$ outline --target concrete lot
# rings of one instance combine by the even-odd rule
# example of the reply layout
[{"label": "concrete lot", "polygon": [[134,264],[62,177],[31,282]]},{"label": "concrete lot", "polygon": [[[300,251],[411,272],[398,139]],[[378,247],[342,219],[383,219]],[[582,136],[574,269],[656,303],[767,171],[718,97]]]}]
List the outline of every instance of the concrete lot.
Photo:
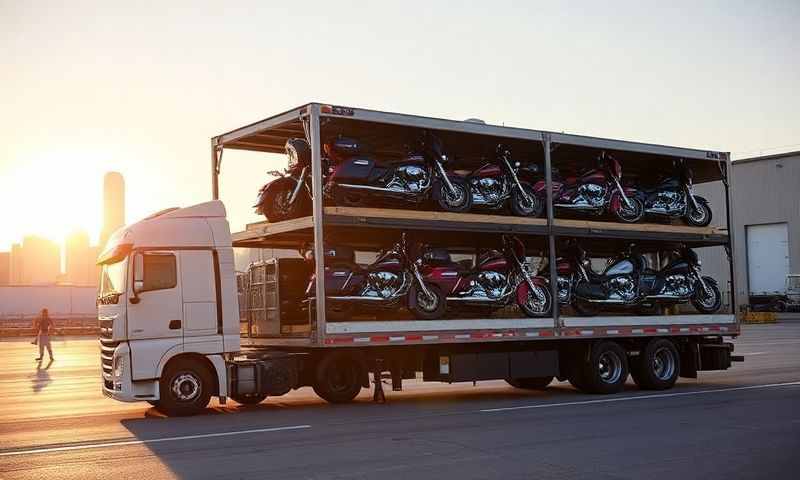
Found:
[{"label": "concrete lot", "polygon": [[56,362],[37,366],[35,347],[21,339],[0,341],[0,403],[0,478],[276,478],[505,478],[795,478],[800,464],[800,322],[747,326],[737,342],[737,353],[745,355],[746,361],[725,372],[705,372],[697,382],[684,380],[668,392],[640,392],[631,384],[626,392],[611,397],[579,394],[566,383],[556,383],[544,393],[514,390],[503,382],[480,382],[478,386],[408,383],[405,392],[387,392],[389,404],[373,405],[366,389],[355,404],[334,406],[322,402],[307,388],[253,407],[215,406],[204,415],[190,418],[163,418],[146,404],[123,404],[107,399],[100,393],[99,353],[95,338],[57,340],[54,344]]}]

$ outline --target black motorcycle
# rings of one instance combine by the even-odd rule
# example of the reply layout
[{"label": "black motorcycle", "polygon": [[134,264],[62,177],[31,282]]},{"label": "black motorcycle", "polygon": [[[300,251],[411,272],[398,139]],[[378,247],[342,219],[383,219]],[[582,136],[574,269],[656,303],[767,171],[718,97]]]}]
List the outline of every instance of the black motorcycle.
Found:
[{"label": "black motorcycle", "polygon": [[444,166],[451,160],[444,152],[441,142],[437,137],[427,133],[419,139],[415,148],[400,160],[378,159],[366,154],[366,149],[358,140],[339,138],[329,145],[333,165],[325,190],[326,196],[333,199],[336,204],[342,206],[368,206],[380,201],[391,203],[398,201],[418,206],[433,198],[443,210],[451,212],[465,212],[470,209],[472,200],[466,180],[454,175],[448,175]]},{"label": "black motorcycle", "polygon": [[[634,307],[643,309],[689,302],[701,313],[712,314],[721,309],[722,297],[715,279],[700,274],[701,263],[694,250],[684,247],[675,252],[671,261],[662,270],[654,270],[647,267],[646,259],[632,247],[627,252],[612,260],[601,274],[594,272],[584,250],[576,245],[569,256],[569,264],[575,269],[563,280],[559,277],[559,302],[571,304],[580,315],[592,315],[604,306]],[[559,274],[568,272],[559,268]]]},{"label": "black motorcycle", "polygon": [[706,199],[693,193],[693,173],[683,160],[675,164],[675,172],[671,175],[663,178],[653,187],[639,191],[645,206],[645,213],[649,215],[673,218],[682,217],[687,224],[691,226],[704,227],[709,225],[712,219],[712,211]]},{"label": "black motorcycle", "polygon": [[[392,247],[381,251],[373,263],[364,267],[355,262],[355,254],[352,248],[344,246],[325,247],[325,288],[327,311],[335,318],[349,318],[354,310],[395,309],[399,306],[406,306],[417,318],[426,320],[439,318],[444,314],[446,301],[444,293],[435,285],[424,280],[420,272],[421,259],[413,260],[410,255],[405,232]],[[316,295],[316,276],[312,275],[306,291],[306,296],[309,300]],[[313,247],[304,249],[303,256],[310,262],[314,262]]]},{"label": "black motorcycle", "polygon": [[[543,213],[544,205],[540,198],[535,194],[532,183],[524,180],[534,180],[534,175],[539,172],[538,164],[530,164],[523,166],[517,161],[512,161],[510,150],[501,144],[496,147],[499,164],[487,163],[470,173],[466,178],[472,198],[472,206],[493,210],[500,210],[509,204],[513,215],[537,217]],[[520,179],[524,175],[525,179]]]},{"label": "black motorcycle", "polygon": [[[257,214],[263,214],[269,222],[276,222],[311,214],[312,189],[311,180],[311,153],[309,145],[305,139],[297,138],[289,138],[285,144],[285,148],[288,159],[288,167],[283,171],[271,171],[267,173],[278,178],[266,184],[260,189],[257,201],[254,206]],[[323,176],[328,168],[323,165]]]}]

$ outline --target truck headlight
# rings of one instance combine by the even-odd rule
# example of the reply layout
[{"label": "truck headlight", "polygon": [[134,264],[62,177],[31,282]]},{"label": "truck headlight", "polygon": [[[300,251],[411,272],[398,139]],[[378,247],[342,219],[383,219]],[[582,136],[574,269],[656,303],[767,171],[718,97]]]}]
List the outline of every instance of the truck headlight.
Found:
[{"label": "truck headlight", "polygon": [[115,356],[113,366],[113,375],[115,378],[119,378],[122,376],[124,368],[124,356]]}]

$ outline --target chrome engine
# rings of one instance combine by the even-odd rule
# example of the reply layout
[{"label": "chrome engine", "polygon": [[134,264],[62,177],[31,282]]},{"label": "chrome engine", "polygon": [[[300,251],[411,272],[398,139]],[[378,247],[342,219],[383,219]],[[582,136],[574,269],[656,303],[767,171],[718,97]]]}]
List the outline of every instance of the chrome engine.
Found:
[{"label": "chrome engine", "polygon": [[386,187],[387,189],[416,193],[425,190],[431,184],[431,175],[428,169],[419,165],[412,164],[399,166],[394,170],[394,175]]},{"label": "chrome engine", "polygon": [[508,188],[506,182],[497,178],[488,177],[484,178],[476,178],[471,181],[471,187],[473,198],[473,204],[484,204],[494,205],[499,203],[506,197]]},{"label": "chrome engine", "polygon": [[689,277],[685,275],[670,275],[665,278],[665,284],[663,290],[660,294],[664,296],[687,297],[693,292],[693,284]]},{"label": "chrome engine", "polygon": [[460,296],[474,298],[484,298],[488,300],[495,300],[501,298],[509,292],[507,277],[503,274],[496,271],[487,271],[479,273],[475,279],[470,281],[469,288]]},{"label": "chrome engine", "polygon": [[570,300],[571,291],[571,279],[566,277],[559,276],[557,279],[558,291],[558,299],[560,303],[565,304]]},{"label": "chrome engine", "polygon": [[579,186],[576,198],[572,203],[575,205],[581,205],[589,207],[602,207],[606,192],[606,187],[602,185],[589,183]]},{"label": "chrome engine", "polygon": [[402,292],[406,282],[405,276],[386,271],[377,271],[369,273],[369,282],[364,292],[362,292],[362,296],[373,297],[378,297],[383,299],[387,299],[398,294],[398,292]]},{"label": "chrome engine", "polygon": [[630,276],[620,276],[610,279],[607,283],[609,294],[608,300],[618,300],[626,302],[633,301],[637,295],[637,290],[635,281]]},{"label": "chrome engine", "polygon": [[665,190],[657,193],[655,197],[647,207],[647,211],[651,213],[658,213],[669,214],[681,212],[686,207],[685,198],[683,193],[676,191]]}]

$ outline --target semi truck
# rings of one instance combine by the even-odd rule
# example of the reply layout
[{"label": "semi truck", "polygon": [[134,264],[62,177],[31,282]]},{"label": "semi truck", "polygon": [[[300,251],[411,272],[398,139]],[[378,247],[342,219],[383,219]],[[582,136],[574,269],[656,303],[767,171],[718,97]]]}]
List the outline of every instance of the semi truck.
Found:
[{"label": "semi truck", "polygon": [[[496,246],[502,236],[514,235],[524,246],[526,259],[557,266],[565,244],[579,242],[596,258],[609,258],[633,244],[658,268],[671,248],[729,248],[734,240],[726,226],[690,227],[669,222],[625,224],[602,218],[555,217],[553,207],[553,170],[578,169],[585,160],[611,154],[621,159],[630,175],[648,176],[656,167],[679,160],[693,167],[696,182],[722,182],[729,195],[730,160],[727,153],[417,116],[316,103],[309,103],[211,139],[212,200],[192,206],[164,210],[114,232],[97,261],[102,266],[98,300],[103,391],[107,397],[126,402],[147,401],[168,415],[190,415],[204,410],[212,397],[252,405],[309,385],[322,398],[333,403],[349,402],[372,384],[376,401],[385,399],[381,379],[391,379],[392,390],[399,390],[408,379],[436,382],[472,382],[500,379],[519,389],[544,389],[555,379],[568,380],[580,391],[597,394],[619,393],[630,375],[642,389],[667,389],[680,377],[696,378],[700,371],[728,369],[736,359],[728,339],[741,334],[735,298],[716,313],[698,313],[644,305],[638,310],[608,308],[600,312],[578,312],[556,300],[547,316],[532,318],[509,310],[462,312],[430,319],[413,318],[400,305],[376,313],[333,309],[325,284],[335,265],[326,251],[334,243],[373,256],[407,234],[420,244],[445,247],[477,261],[477,252]],[[326,138],[372,138],[376,154],[390,157],[421,132],[435,132],[462,165],[478,164],[498,143],[543,166],[547,197],[545,218],[527,218],[491,213],[453,213],[389,206],[357,207],[332,204],[325,195],[325,178],[332,168],[323,148]],[[232,233],[219,192],[222,153],[229,149],[282,154],[289,139],[304,138],[310,147],[310,207],[307,214],[274,223],[258,222]],[[306,258],[275,258],[258,265],[258,278],[237,281],[233,252],[236,247],[307,250]],[[553,299],[559,299],[559,269],[544,270]],[[241,307],[242,298],[258,298],[258,303]],[[726,219],[730,218],[730,203],[726,194]]]}]

